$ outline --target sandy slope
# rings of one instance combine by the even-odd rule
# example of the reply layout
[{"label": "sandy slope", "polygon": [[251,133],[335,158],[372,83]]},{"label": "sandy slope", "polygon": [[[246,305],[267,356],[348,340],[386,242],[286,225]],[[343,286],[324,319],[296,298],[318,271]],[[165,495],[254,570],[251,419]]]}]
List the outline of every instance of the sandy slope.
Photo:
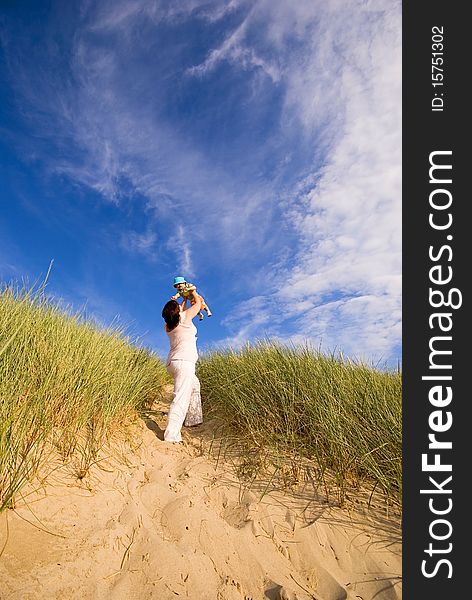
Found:
[{"label": "sandy slope", "polygon": [[211,425],[186,430],[184,444],[168,444],[161,441],[166,406],[158,406],[151,417],[136,426],[136,439],[142,441],[139,448],[123,457],[104,458],[80,484],[62,469],[50,476],[48,484],[33,492],[14,508],[0,515],[0,551],[6,542],[0,561],[0,600],[8,600],[103,600],[129,600],[189,598],[195,600],[308,600],[395,600],[401,598],[401,533],[397,521],[386,519],[381,510],[365,514],[329,507],[305,488],[295,495],[273,491],[261,497],[255,486],[246,489],[240,485],[228,467],[220,464],[218,468],[203,450]]}]

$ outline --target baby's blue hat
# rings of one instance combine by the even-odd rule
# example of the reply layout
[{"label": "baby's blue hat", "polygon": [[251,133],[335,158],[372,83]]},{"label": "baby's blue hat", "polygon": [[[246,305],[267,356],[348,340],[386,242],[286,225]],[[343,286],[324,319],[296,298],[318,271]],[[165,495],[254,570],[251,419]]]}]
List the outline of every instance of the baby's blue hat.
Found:
[{"label": "baby's blue hat", "polygon": [[184,277],[180,276],[176,276],[175,278],[174,276],[174,281],[173,286],[175,287],[177,284],[186,283],[186,281]]}]

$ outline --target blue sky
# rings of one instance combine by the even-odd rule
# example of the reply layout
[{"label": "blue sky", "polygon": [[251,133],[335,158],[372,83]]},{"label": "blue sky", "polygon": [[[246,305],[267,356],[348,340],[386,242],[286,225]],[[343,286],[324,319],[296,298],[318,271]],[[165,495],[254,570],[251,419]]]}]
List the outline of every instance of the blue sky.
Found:
[{"label": "blue sky", "polygon": [[198,324],[200,349],[239,344],[265,337],[298,343],[307,341],[327,352],[340,350],[349,357],[394,366],[401,357],[401,3],[396,1],[304,0],[225,1],[99,0],[36,2],[3,2],[0,11],[0,280],[41,280],[54,258],[47,292],[75,310],[84,307],[87,315],[107,325],[117,318],[142,343],[164,357],[168,344],[162,328],[161,308],[173,292],[173,276],[181,274],[198,285],[214,315]]}]

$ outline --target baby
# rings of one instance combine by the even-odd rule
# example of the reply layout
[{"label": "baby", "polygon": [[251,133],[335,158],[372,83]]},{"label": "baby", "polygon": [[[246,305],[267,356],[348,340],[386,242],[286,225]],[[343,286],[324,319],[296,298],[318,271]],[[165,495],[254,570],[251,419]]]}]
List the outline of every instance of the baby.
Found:
[{"label": "baby", "polygon": [[[193,296],[192,291],[196,290],[196,286],[192,283],[186,282],[185,278],[180,276],[174,277],[174,282],[173,286],[178,290],[176,294],[170,298],[176,301],[179,297],[183,299],[183,303],[184,305],[188,299],[192,305],[195,303]],[[206,312],[208,317],[213,316],[209,308],[205,302],[202,296],[199,296],[202,302],[202,309]],[[199,320],[203,320],[204,316],[201,310],[198,314],[199,316]]]}]

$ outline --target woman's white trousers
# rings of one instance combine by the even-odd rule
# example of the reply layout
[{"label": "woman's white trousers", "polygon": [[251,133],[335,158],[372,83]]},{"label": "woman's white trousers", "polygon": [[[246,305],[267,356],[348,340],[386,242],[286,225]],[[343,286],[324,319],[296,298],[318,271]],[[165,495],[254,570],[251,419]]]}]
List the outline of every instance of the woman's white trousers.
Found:
[{"label": "woman's white trousers", "polygon": [[195,363],[190,361],[180,360],[172,360],[167,367],[167,371],[173,376],[174,382],[174,387],[173,398],[168,415],[167,426],[163,436],[165,441],[178,442],[182,441],[181,434],[182,425],[189,426],[197,425],[203,422],[200,389],[200,383],[195,374]]}]

